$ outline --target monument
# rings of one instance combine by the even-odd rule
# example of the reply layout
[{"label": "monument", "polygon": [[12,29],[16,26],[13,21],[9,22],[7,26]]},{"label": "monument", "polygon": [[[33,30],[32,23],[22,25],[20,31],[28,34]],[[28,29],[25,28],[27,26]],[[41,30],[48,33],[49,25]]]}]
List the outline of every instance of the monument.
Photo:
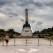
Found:
[{"label": "monument", "polygon": [[25,9],[25,25],[24,23],[23,28],[21,34],[22,37],[32,37],[32,31],[30,25],[28,21],[28,9]]}]

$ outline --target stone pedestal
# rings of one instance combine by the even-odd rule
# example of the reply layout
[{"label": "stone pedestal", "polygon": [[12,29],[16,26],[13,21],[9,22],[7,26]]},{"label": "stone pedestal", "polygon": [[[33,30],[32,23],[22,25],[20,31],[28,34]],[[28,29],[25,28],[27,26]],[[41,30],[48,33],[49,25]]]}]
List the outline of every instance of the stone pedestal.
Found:
[{"label": "stone pedestal", "polygon": [[22,30],[21,35],[23,37],[32,37],[32,31],[30,27],[26,27]]}]

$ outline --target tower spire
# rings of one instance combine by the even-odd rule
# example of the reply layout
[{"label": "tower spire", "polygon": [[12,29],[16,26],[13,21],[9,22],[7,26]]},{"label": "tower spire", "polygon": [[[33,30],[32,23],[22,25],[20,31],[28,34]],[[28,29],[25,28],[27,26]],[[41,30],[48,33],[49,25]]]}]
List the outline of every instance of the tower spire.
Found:
[{"label": "tower spire", "polygon": [[28,24],[28,9],[25,9],[25,24]]},{"label": "tower spire", "polygon": [[23,28],[26,27],[30,27],[30,24],[28,22],[28,9],[25,9],[25,25],[24,23]]}]

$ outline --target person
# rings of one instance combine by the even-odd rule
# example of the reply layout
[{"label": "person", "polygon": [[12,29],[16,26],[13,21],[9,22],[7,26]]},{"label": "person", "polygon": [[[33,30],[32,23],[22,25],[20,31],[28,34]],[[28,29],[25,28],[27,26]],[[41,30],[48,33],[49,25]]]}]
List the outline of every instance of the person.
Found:
[{"label": "person", "polygon": [[8,46],[9,38],[9,36],[7,35],[5,36],[6,46]]}]

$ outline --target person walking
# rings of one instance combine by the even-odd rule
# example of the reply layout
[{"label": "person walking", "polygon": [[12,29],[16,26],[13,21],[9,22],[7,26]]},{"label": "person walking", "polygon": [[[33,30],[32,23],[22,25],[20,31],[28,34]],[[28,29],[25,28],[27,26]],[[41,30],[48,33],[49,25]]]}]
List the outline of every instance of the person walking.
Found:
[{"label": "person walking", "polygon": [[6,46],[8,46],[9,39],[9,35],[7,35],[5,36]]}]

